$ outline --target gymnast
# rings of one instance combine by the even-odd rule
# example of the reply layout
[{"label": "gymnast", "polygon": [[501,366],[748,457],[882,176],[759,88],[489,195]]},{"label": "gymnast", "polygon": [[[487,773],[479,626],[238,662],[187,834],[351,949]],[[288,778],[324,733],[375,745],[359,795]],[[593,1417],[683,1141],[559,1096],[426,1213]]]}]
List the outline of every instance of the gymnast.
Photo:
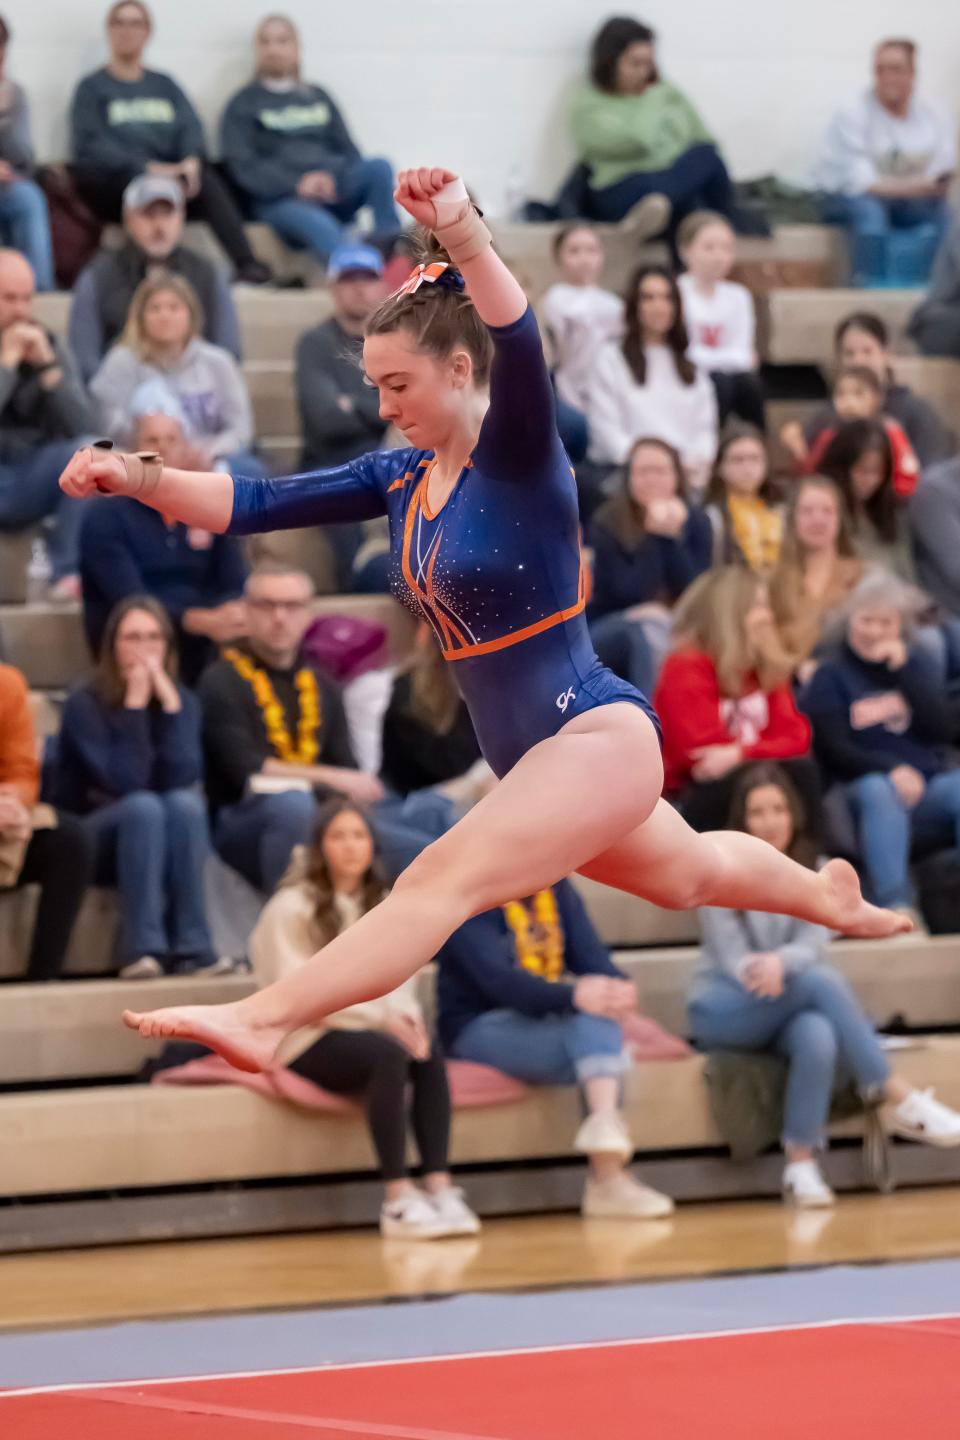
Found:
[{"label": "gymnast", "polygon": [[[403,431],[410,448],[372,453],[340,467],[273,481],[167,469],[158,458],[89,447],[76,452],[60,480],[65,492],[80,499],[100,491],[132,497],[193,527],[240,534],[387,516],[391,531],[393,593],[432,626],[469,709],[480,744],[500,782],[468,814],[418,856],[385,899],[294,974],[237,1003],[124,1013],[124,1022],[145,1037],[178,1037],[206,1044],[241,1069],[260,1070],[281,1062],[285,1035],[361,1000],[389,992],[435,956],[455,928],[480,912],[548,887],[575,871],[673,910],[709,905],[784,913],[854,936],[883,936],[911,928],[908,918],[867,904],[852,866],[836,859],[815,873],[761,840],[741,832],[694,833],[663,798],[659,724],[648,699],[600,665],[588,638],[574,477],[556,431],[553,395],[534,315],[519,284],[492,248],[490,234],[461,180],[441,167],[402,172],[396,200],[427,231],[426,262],[370,318],[363,349],[365,375],[380,392],[380,415]],[[616,1015],[632,1003],[621,986],[597,998],[597,1013]]]}]

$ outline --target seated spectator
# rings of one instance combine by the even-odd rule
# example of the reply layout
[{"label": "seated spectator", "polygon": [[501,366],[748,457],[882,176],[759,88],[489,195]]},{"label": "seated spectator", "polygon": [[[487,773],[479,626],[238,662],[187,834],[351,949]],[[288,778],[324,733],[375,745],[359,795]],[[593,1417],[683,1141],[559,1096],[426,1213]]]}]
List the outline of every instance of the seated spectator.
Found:
[{"label": "seated spectator", "polygon": [[572,125],[575,149],[587,172],[586,213],[590,219],[620,222],[635,207],[642,207],[634,217],[640,237],[664,231],[673,234],[679,221],[694,210],[708,208],[730,217],[735,212],[733,186],[716,144],[689,100],[678,88],[661,78],[655,53],[655,31],[632,18],[616,17],[607,20],[594,37],[590,62],[590,82],[582,86],[573,102]]},{"label": "seated spectator", "polygon": [[74,924],[93,872],[93,844],[79,821],[68,815],[59,815],[47,805],[38,805],[40,778],[39,750],[25,677],[14,667],[0,664],[0,891],[36,884],[40,892],[25,978],[30,981],[57,980],[62,970]]},{"label": "seated spectator", "polygon": [[[593,552],[593,584],[590,608],[591,636],[602,660],[646,693],[651,693],[669,644],[672,608],[691,582],[710,565],[711,527],[704,512],[690,502],[681,460],[673,448],[661,440],[639,439],[628,454],[619,493],[607,500],[595,513],[588,536]],[[625,646],[627,663],[618,658]]]},{"label": "seated spectator", "polygon": [[390,252],[402,229],[393,198],[394,176],[390,163],[382,158],[362,157],[336,104],[326,90],[302,79],[299,34],[291,19],[274,14],[263,20],[256,31],[255,79],[232,97],[221,121],[221,146],[224,162],[236,186],[249,198],[256,219],[273,227],[288,245],[310,251],[324,262],[346,238],[346,228],[362,207],[370,207],[373,220],[372,242]]},{"label": "seated spectator", "polygon": [[770,578],[770,600],[778,630],[788,652],[792,655],[795,669],[801,669],[819,647],[825,632],[864,570],[864,563],[856,556],[847,509],[837,485],[827,477],[814,475],[801,480],[796,487],[787,516],[784,537],[777,565]]},{"label": "seated spectator", "polygon": [[[886,389],[875,371],[866,366],[851,366],[840,369],[834,383],[832,401],[834,413],[841,425],[856,420],[879,420],[886,431],[892,451],[893,473],[893,489],[898,497],[909,496],[916,488],[919,476],[919,465],[908,438],[900,424],[881,413]],[[781,438],[786,448],[792,453],[799,474],[812,474],[818,472],[825,451],[837,432],[838,425],[825,427],[808,447],[800,422],[792,422],[782,427]]]},{"label": "seated spectator", "polygon": [[687,357],[688,341],[677,282],[665,268],[649,266],[638,269],[625,296],[626,326],[623,342],[606,344],[596,356],[588,410],[592,459],[610,465],[623,465],[636,438],[649,435],[665,441],[680,453],[691,486],[702,490],[718,444],[717,399],[709,378]]},{"label": "seated spectator", "polygon": [[687,216],[678,229],[677,241],[685,272],[679,278],[685,322],[691,340],[687,355],[699,368],[710,374],[717,393],[721,425],[733,414],[763,432],[765,425],[764,391],[758,372],[754,298],[745,286],[728,279],[736,258],[736,236],[726,217],[710,211],[698,211]]},{"label": "seated spectator", "polygon": [[960,461],[960,457],[955,457],[923,471],[917,491],[909,502],[908,517],[912,538],[918,580],[926,591],[952,616],[960,616]]},{"label": "seated spectator", "polygon": [[705,510],[713,530],[713,564],[742,563],[759,573],[768,573],[775,565],[779,554],[783,528],[782,507],[778,504],[779,489],[773,476],[769,452],[762,432],[742,423],[735,423],[724,430],[704,500]]},{"label": "seated spectator", "polygon": [[955,708],[944,698],[942,685],[928,656],[911,643],[910,627],[918,597],[893,575],[876,570],[865,575],[851,593],[844,608],[844,640],[822,661],[801,695],[801,705],[813,724],[815,750],[827,783],[842,783],[853,812],[869,887],[878,903],[906,911],[913,905],[908,862],[913,843],[960,847],[960,769],[949,769],[943,748],[956,740],[958,728]]},{"label": "seated spectator", "polygon": [[613,963],[569,880],[476,917],[458,929],[441,950],[438,980],[438,1030],[445,1052],[457,1058],[491,1066],[531,1085],[579,1085],[587,1115],[574,1138],[574,1148],[590,1160],[581,1211],[588,1217],[652,1219],[671,1215],[674,1201],[638,1181],[627,1169],[634,1150],[622,1111],[624,1077],[630,1065],[619,1021],[636,1008],[635,987]]},{"label": "seated spectator", "polygon": [[0,235],[3,243],[19,251],[29,262],[39,291],[52,291],[55,287],[51,233],[46,197],[33,178],[35,166],[27,98],[21,86],[7,77],[6,71],[7,53],[11,38],[11,31],[5,19],[0,18]]},{"label": "seated spectator", "polygon": [[381,778],[388,789],[402,798],[467,777],[480,758],[480,751],[469,713],[437,644],[431,627],[425,622],[419,622],[411,665],[396,676],[383,722]]},{"label": "seated spectator", "polygon": [[826,447],[820,459],[819,472],[836,483],[844,498],[851,524],[851,532],[857,555],[866,563],[888,569],[911,582],[916,578],[907,505],[900,500],[894,486],[894,450],[884,424],[875,419],[850,421],[841,425]]},{"label": "seated spectator", "polygon": [[598,352],[605,343],[619,341],[624,331],[624,304],[620,297],[601,287],[604,258],[603,242],[597,229],[582,222],[572,222],[560,228],[553,241],[553,256],[562,278],[550,286],[542,300],[541,315],[553,349],[555,383],[559,398],[582,414],[588,410],[593,369]]},{"label": "seated spectator", "polygon": [[161,377],[180,402],[195,442],[206,452],[205,471],[217,468],[255,476],[264,474],[260,461],[249,452],[253,439],[253,417],[244,377],[231,353],[202,339],[202,314],[196,293],[184,278],[159,271],[141,282],[134,294],[121,340],[109,351],[90,383],[90,391],[100,408],[103,428],[112,438],[129,446],[133,423],[133,398],[141,385]]},{"label": "seated spectator", "polygon": [[810,725],[797,709],[788,679],[792,665],[776,629],[765,584],[747,569],[733,566],[710,571],[691,586],[674,615],[674,648],[662,668],[653,703],[663,723],[664,793],[700,832],[724,828],[733,789],[746,762],[763,759],[780,759],[800,791],[814,834],[820,831],[820,793],[816,766],[810,756]]},{"label": "seated spectator", "polygon": [[[856,312],[842,319],[835,330],[834,345],[838,368],[865,367],[874,371],[884,388],[882,412],[901,425],[907,436],[922,469],[957,453],[958,442],[930,404],[905,386],[895,383],[892,354],[887,327],[880,317],[869,312]],[[830,405],[815,413],[803,430],[807,444],[812,444],[820,432],[836,425],[838,418]]]},{"label": "seated spectator", "polygon": [[[703,1050],[772,1053],[786,1061],[787,1073],[782,1138],[786,1161],[783,1177],[784,1200],[800,1208],[829,1207],[835,1199],[818,1166],[817,1152],[826,1148],[829,1111],[838,1073],[851,1074],[865,1105],[886,1104],[892,1133],[939,1146],[960,1145],[960,1115],[892,1073],[880,1041],[850,987],[827,959],[828,932],[822,927],[775,914],[710,907],[699,911],[703,947],[689,1002],[689,1022],[693,1041]],[[752,765],[737,784],[728,827],[759,837],[802,863],[811,864],[816,851],[803,832],[803,811],[795,789],[778,765]]]},{"label": "seated spectator", "polygon": [[189,219],[207,221],[235,268],[238,281],[262,284],[271,278],[270,270],[256,259],[247,240],[242,220],[229,191],[207,159],[202,126],[192,104],[171,76],[144,68],[142,56],[152,33],[152,15],[143,0],[116,0],[107,13],[108,64],[83,78],[73,96],[71,117],[72,176],[84,202],[105,222],[120,221],[123,196],[130,181],[144,172],[171,177],[183,187]]},{"label": "seated spectator", "polygon": [[[235,537],[203,531],[173,521],[132,499],[112,497],[95,500],[87,510],[81,536],[81,565],[84,627],[92,653],[97,657],[110,614],[121,600],[147,593],[162,603],[173,624],[180,657],[180,671],[185,683],[193,685],[219,645],[230,643],[246,634],[248,612],[241,600],[246,571],[241,542]],[[159,453],[167,464],[195,469],[199,458],[184,439],[182,428],[175,415],[162,412],[163,398],[154,391],[150,411],[138,417],[133,443],[137,450]]]},{"label": "seated spectator", "polygon": [[[448,1162],[451,1105],[445,1063],[428,1029],[413,977],[392,992],[325,1016],[319,1029],[299,1032],[297,1052],[284,1060],[289,1069],[326,1090],[362,1100],[385,1187],[379,1230],[386,1237],[427,1240],[443,1236],[477,1233],[481,1224],[451,1180]],[[376,859],[373,835],[362,811],[347,800],[330,800],[319,811],[315,834],[262,912],[248,944],[257,981],[263,987],[297,971],[339,933],[358,920],[387,894],[387,886]],[[412,1128],[423,1168],[423,1190],[411,1181],[407,1160],[408,1132]]]},{"label": "seated spectator", "polygon": [[15,250],[0,250],[0,530],[20,531],[52,516],[51,559],[56,598],[62,595],[75,598],[78,563],[78,531],[87,506],[69,500],[59,489],[59,477],[73,452],[95,432],[97,418],[62,346],[33,316],[34,278],[28,261]]},{"label": "seated spectator", "polygon": [[937,251],[927,293],[911,317],[907,333],[923,355],[960,359],[960,216],[954,213],[950,226]]},{"label": "seated spectator", "polygon": [[120,249],[103,247],[77,278],[71,305],[69,331],[71,349],[86,382],[94,375],[107,351],[121,337],[135,292],[143,280],[157,269],[182,276],[191,286],[199,301],[205,339],[240,358],[239,324],[229,284],[223,272],[209,260],[182,244],[185,214],[183,189],[175,179],[157,175],[142,175],[129,183],[123,195],[123,222],[127,240]]},{"label": "seated spectator", "polygon": [[208,798],[214,815],[214,840],[220,856],[258,888],[270,893],[277,888],[295,845],[308,843],[317,824],[318,800],[337,793],[362,805],[381,799],[384,789],[377,778],[357,770],[338,687],[302,657],[302,642],[311,620],[313,585],[306,575],[278,564],[260,566],[248,577],[245,594],[248,617],[246,642],[226,648],[203,676],[198,690],[204,714]]},{"label": "seated spectator", "polygon": [[915,260],[908,283],[918,283],[928,270],[948,220],[947,192],[956,163],[956,145],[953,126],[916,94],[916,45],[910,40],[881,41],[874,53],[874,85],[856,101],[838,111],[830,124],[815,181],[825,192],[824,219],[848,228],[853,284],[866,286],[897,282],[901,274],[890,243],[894,232],[922,228],[925,241],[919,263]]},{"label": "seated spectator", "polygon": [[66,703],[57,751],[55,790],[60,806],[80,817],[96,848],[96,882],[116,888],[122,913],[121,978],[142,979],[197,970],[219,973],[226,967],[215,959],[205,908],[203,877],[210,846],[206,805],[201,786],[203,771],[200,709],[196,698],[177,681],[174,630],[161,603],[147,595],[134,595],[119,603],[109,615],[96,676],[73,691]]}]

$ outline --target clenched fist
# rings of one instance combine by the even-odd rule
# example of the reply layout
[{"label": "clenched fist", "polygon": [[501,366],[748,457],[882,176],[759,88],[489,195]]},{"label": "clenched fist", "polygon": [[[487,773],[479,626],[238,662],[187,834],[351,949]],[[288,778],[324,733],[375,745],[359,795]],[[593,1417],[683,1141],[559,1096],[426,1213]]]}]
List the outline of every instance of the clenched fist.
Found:
[{"label": "clenched fist", "polygon": [[60,478],[60,487],[69,496],[80,499],[87,498],[98,493],[126,496],[143,500],[150,495],[159,483],[163,467],[159,457],[131,454],[96,445],[78,450],[68,463]]}]

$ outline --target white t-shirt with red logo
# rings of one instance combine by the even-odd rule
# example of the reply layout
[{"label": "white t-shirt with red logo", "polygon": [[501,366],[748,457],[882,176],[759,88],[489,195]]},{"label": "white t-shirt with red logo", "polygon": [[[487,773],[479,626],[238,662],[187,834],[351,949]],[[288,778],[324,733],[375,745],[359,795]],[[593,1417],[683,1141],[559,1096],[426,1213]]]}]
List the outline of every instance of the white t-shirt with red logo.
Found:
[{"label": "white t-shirt with red logo", "polygon": [[753,298],[746,286],[730,281],[718,282],[711,295],[704,294],[688,273],[678,277],[689,340],[688,357],[704,371],[738,372],[750,371],[756,368],[756,320]]}]

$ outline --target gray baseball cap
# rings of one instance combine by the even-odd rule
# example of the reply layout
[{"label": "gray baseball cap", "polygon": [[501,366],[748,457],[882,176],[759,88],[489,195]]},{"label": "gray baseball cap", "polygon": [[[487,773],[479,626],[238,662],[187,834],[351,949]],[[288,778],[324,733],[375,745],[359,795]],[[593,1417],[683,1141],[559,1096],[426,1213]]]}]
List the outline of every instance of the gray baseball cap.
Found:
[{"label": "gray baseball cap", "polygon": [[123,193],[123,210],[141,210],[156,202],[165,202],[182,211],[185,207],[185,197],[181,185],[172,177],[146,173],[137,177],[130,182]]}]

